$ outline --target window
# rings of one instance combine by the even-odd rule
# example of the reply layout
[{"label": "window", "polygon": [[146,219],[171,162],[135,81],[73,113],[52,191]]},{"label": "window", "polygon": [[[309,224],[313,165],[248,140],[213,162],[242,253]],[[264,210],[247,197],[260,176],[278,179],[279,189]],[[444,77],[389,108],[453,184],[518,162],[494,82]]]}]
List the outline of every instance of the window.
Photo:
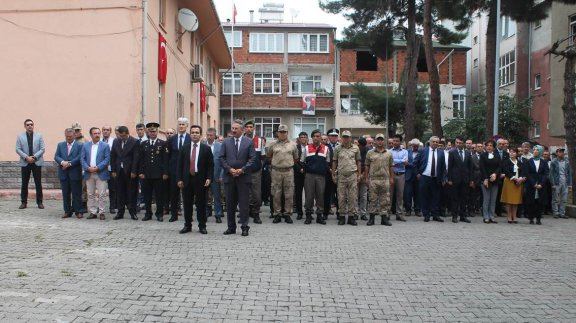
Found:
[{"label": "window", "polygon": [[359,71],[377,71],[378,69],[378,62],[377,57],[368,51],[356,51],[356,70]]},{"label": "window", "polygon": [[242,74],[240,73],[236,73],[232,76],[231,72],[226,74],[223,74],[222,81],[222,94],[242,94]]},{"label": "window", "polygon": [[466,100],[465,89],[461,88],[463,89],[453,89],[452,96],[453,94],[453,118],[464,118],[466,114]]},{"label": "window", "polygon": [[532,24],[534,24],[534,29],[540,28],[542,26],[542,22],[543,21],[539,20],[537,21],[536,21]]},{"label": "window", "polygon": [[474,60],[474,66],[476,69],[479,65],[479,60],[480,59],[476,58]]},{"label": "window", "polygon": [[311,94],[318,90],[321,90],[321,76],[291,76],[290,79],[291,84],[290,91],[290,95]]},{"label": "window", "polygon": [[473,43],[474,45],[478,44],[478,36],[474,36],[473,39]]},{"label": "window", "polygon": [[511,18],[506,16],[502,16],[501,19],[501,32],[502,38],[507,38],[512,36],[515,35],[516,31],[516,21],[515,23]]},{"label": "window", "polygon": [[281,94],[281,73],[254,73],[254,94]]},{"label": "window", "polygon": [[250,33],[250,52],[273,53],[280,53],[284,52],[284,34],[280,33]]},{"label": "window", "polygon": [[158,0],[159,4],[159,24],[163,26],[165,26],[166,22],[166,0]]},{"label": "window", "polygon": [[533,137],[535,138],[539,138],[541,136],[541,132],[540,123],[539,121],[535,121],[533,125]]},{"label": "window", "polygon": [[574,43],[575,38],[576,34],[576,15],[570,17],[570,45],[573,45]]},{"label": "window", "polygon": [[295,118],[294,127],[294,133],[297,134],[304,131],[310,135],[313,130],[317,129],[324,133],[326,125],[326,118],[322,117],[317,118],[315,117],[299,117]]},{"label": "window", "polygon": [[505,86],[511,84],[515,82],[515,50],[513,50],[500,57],[500,63],[499,74],[500,86]]},{"label": "window", "polygon": [[268,139],[273,138],[274,131],[277,130],[281,122],[281,117],[254,117],[255,129],[255,134],[261,137],[268,138]]},{"label": "window", "polygon": [[352,95],[341,95],[341,113],[347,115],[357,115],[364,114],[364,110],[362,107],[358,98]]},{"label": "window", "polygon": [[328,34],[303,34],[290,33],[288,36],[288,51],[291,53],[329,53],[328,38]]},{"label": "window", "polygon": [[541,76],[540,74],[536,74],[535,77],[535,81],[534,79],[535,84],[534,85],[534,89],[537,90],[541,88]]},{"label": "window", "polygon": [[224,32],[227,43],[229,47],[241,48],[242,46],[242,31],[236,30],[234,31],[234,35],[233,44],[231,37],[232,31],[230,30],[231,31],[226,31]]}]

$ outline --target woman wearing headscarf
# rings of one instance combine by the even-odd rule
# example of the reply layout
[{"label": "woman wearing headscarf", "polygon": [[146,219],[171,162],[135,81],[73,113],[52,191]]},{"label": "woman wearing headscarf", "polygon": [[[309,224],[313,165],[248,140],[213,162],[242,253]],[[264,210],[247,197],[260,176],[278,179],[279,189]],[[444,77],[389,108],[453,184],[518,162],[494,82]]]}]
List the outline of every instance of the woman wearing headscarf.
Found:
[{"label": "woman wearing headscarf", "polygon": [[501,197],[501,202],[505,204],[508,218],[508,224],[514,224],[518,223],[516,219],[518,208],[518,206],[522,204],[522,194],[523,184],[526,180],[525,175],[525,167],[519,157],[519,150],[515,148],[509,150],[509,158],[502,162],[502,171],[505,175]]},{"label": "woman wearing headscarf", "polygon": [[541,145],[536,145],[533,150],[533,158],[529,160],[525,168],[527,180],[526,179],[524,200],[530,222],[530,224],[535,224],[534,219],[536,219],[536,224],[540,225],[541,223],[542,212],[547,200],[546,190],[543,189],[548,181],[549,174],[549,170],[547,162],[541,158],[545,149]]},{"label": "woman wearing headscarf", "polygon": [[498,195],[498,188],[499,186],[498,177],[501,172],[501,160],[498,154],[494,154],[494,150],[496,145],[493,140],[490,140],[485,143],[485,151],[480,155],[479,166],[481,174],[483,199],[482,212],[484,220],[484,223],[497,223],[494,219],[495,215],[495,211]]}]

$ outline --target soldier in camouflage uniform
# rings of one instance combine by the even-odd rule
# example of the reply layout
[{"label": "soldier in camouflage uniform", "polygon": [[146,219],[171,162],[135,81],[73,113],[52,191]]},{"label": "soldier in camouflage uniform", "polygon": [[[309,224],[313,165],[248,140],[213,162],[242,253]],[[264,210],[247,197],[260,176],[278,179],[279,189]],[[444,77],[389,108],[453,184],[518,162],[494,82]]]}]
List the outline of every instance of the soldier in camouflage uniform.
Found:
[{"label": "soldier in camouflage uniform", "polygon": [[358,184],[361,173],[361,158],[359,146],[353,144],[351,140],[351,135],[350,131],[346,130],[342,132],[342,144],[336,147],[334,151],[334,162],[332,167],[334,180],[337,184],[338,199],[340,215],[338,217],[338,225],[342,225],[346,224],[346,214],[348,217],[347,224],[353,225],[357,225],[356,218],[358,210]]},{"label": "soldier in camouflage uniform", "polygon": [[375,138],[375,148],[367,153],[366,160],[366,181],[369,187],[369,211],[370,217],[367,223],[368,226],[374,225],[376,215],[379,214],[382,216],[381,225],[391,226],[387,212],[391,203],[390,188],[393,187],[394,179],[391,175],[393,172],[393,158],[391,154],[385,147],[385,139],[383,134],[377,134]]},{"label": "soldier in camouflage uniform", "polygon": [[[274,208],[273,213],[274,218],[273,223],[280,223],[283,216],[286,223],[293,223],[290,215],[293,209],[294,179],[293,167],[295,162],[298,158],[298,154],[296,144],[287,138],[288,127],[285,125],[280,125],[278,129],[278,139],[272,142],[266,149],[266,156],[271,159],[271,172],[273,203]],[[282,206],[282,195],[284,195],[284,206],[285,214],[281,214]]]}]

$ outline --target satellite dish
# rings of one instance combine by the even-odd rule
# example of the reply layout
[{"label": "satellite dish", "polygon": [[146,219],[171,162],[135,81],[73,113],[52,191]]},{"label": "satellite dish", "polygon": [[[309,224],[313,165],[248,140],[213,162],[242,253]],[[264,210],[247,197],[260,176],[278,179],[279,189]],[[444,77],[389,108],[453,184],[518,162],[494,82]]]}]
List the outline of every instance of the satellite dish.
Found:
[{"label": "satellite dish", "polygon": [[183,8],[179,10],[178,15],[178,21],[181,26],[187,31],[193,32],[197,30],[199,26],[198,19],[196,15],[189,9],[185,8]]}]

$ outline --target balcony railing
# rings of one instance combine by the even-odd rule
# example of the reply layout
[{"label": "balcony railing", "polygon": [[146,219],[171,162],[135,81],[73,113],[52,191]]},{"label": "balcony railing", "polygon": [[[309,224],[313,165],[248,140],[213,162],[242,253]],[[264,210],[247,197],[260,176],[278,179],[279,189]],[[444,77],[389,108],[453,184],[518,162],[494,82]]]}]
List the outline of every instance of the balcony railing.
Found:
[{"label": "balcony railing", "polygon": [[314,94],[318,97],[332,97],[334,96],[333,92],[328,91],[325,89],[317,89],[310,93],[305,93],[293,92],[289,92],[288,95],[290,97],[300,97],[305,94]]}]

